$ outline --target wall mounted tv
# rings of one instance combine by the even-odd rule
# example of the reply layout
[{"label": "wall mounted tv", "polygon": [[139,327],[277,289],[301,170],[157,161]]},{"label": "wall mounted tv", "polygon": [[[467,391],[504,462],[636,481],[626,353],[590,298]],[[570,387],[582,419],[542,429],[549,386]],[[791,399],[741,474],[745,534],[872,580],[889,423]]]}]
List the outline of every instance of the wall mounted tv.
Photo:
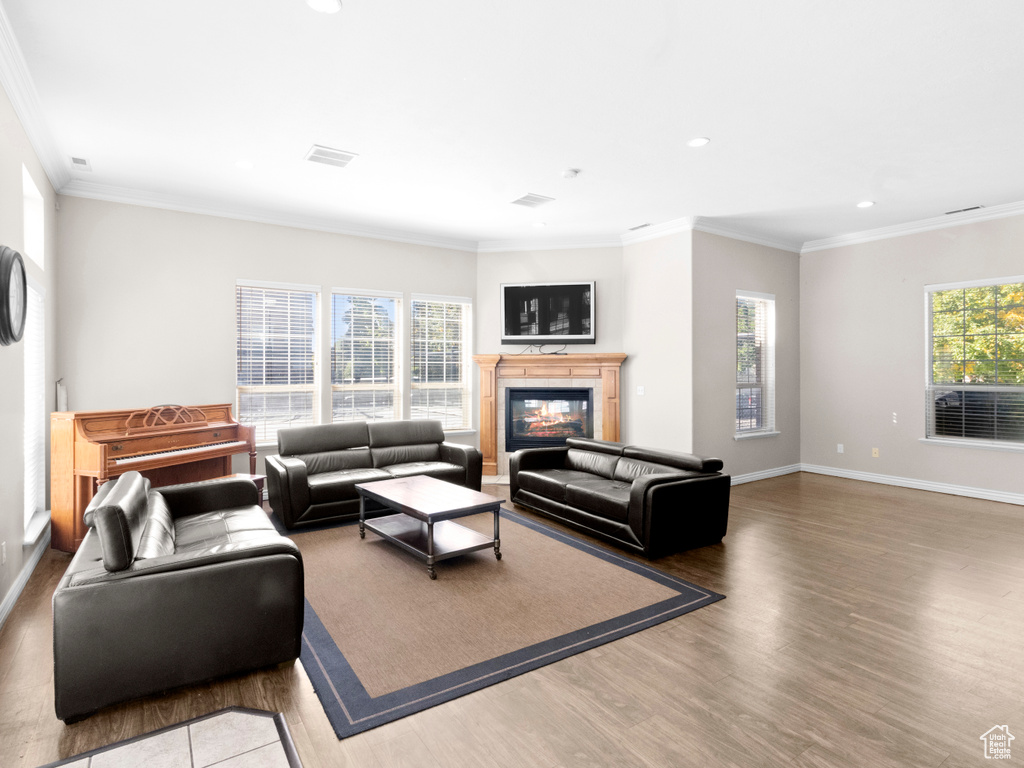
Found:
[{"label": "wall mounted tv", "polygon": [[595,344],[595,282],[578,283],[501,284],[502,344]]}]

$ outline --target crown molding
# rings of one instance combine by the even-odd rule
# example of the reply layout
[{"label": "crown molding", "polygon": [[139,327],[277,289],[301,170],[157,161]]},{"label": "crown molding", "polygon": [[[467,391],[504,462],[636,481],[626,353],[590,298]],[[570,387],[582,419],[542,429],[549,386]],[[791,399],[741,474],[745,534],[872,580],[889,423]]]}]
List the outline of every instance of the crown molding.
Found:
[{"label": "crown molding", "polygon": [[679,233],[693,231],[696,217],[682,217],[676,219],[649,226],[635,232],[628,232],[623,234],[620,239],[620,245],[631,245]]},{"label": "crown molding", "polygon": [[805,242],[799,253],[806,253],[931,231],[952,227],[1015,216],[1024,214],[1024,202],[1014,202],[956,214],[943,215],[922,220],[828,238]]},{"label": "crown molding", "polygon": [[708,233],[798,254],[801,250],[801,243],[792,241],[776,239],[730,227],[709,218],[698,216],[693,229]]},{"label": "crown molding", "polygon": [[152,192],[98,184],[74,179],[61,190],[61,194],[77,197],[239,220],[397,242],[477,253],[477,243],[473,241],[399,230],[367,226],[317,217],[294,215],[284,215],[255,208],[225,206],[221,204]]},{"label": "crown molding", "polygon": [[59,191],[70,181],[71,176],[64,157],[59,151],[45,120],[37,93],[22,52],[11,27],[5,10],[0,3],[0,82],[6,92],[41,165],[55,191]]},{"label": "crown molding", "polygon": [[502,253],[524,251],[555,250],[563,250],[610,247],[621,247],[621,240],[615,236],[595,236],[590,238],[582,237],[521,240],[516,239],[504,240],[488,240],[479,242],[476,249],[478,253]]}]

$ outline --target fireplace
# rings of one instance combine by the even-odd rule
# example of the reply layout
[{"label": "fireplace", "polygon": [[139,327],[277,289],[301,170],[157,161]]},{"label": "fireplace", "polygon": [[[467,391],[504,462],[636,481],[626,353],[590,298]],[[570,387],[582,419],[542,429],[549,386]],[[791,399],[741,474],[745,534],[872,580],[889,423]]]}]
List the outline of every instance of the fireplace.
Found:
[{"label": "fireplace", "polygon": [[505,451],[510,452],[529,447],[563,445],[568,437],[594,437],[593,415],[593,388],[567,388],[537,387],[521,388],[507,387],[506,392],[505,423]]}]

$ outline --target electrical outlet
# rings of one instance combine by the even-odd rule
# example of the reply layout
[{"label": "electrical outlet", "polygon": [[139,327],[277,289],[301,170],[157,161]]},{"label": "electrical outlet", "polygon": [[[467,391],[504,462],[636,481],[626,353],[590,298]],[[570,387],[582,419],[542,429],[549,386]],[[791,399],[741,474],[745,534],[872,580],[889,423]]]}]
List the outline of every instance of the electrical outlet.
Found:
[{"label": "electrical outlet", "polygon": [[838,444],[837,445],[837,453],[842,454],[844,453],[844,445],[840,443]]},{"label": "electrical outlet", "polygon": [[6,545],[5,541],[0,544],[0,565],[5,565],[7,558]]},{"label": "electrical outlet", "polygon": [[877,448],[872,448],[872,457],[877,458],[880,456],[879,449]]},{"label": "electrical outlet", "polygon": [[636,388],[636,395],[641,396],[645,395],[645,386],[643,385],[638,385]]}]

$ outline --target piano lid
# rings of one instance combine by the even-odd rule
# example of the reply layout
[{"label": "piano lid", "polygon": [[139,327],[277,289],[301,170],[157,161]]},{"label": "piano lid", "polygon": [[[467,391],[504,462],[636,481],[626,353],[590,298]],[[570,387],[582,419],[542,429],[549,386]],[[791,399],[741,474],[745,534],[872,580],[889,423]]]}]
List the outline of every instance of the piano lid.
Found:
[{"label": "piano lid", "polygon": [[238,427],[238,423],[233,417],[231,403],[193,406],[162,405],[140,410],[134,409],[99,411],[59,412],[52,414],[52,419],[73,421],[81,439],[91,442],[103,442],[137,436],[151,436],[200,430],[212,427]]}]

